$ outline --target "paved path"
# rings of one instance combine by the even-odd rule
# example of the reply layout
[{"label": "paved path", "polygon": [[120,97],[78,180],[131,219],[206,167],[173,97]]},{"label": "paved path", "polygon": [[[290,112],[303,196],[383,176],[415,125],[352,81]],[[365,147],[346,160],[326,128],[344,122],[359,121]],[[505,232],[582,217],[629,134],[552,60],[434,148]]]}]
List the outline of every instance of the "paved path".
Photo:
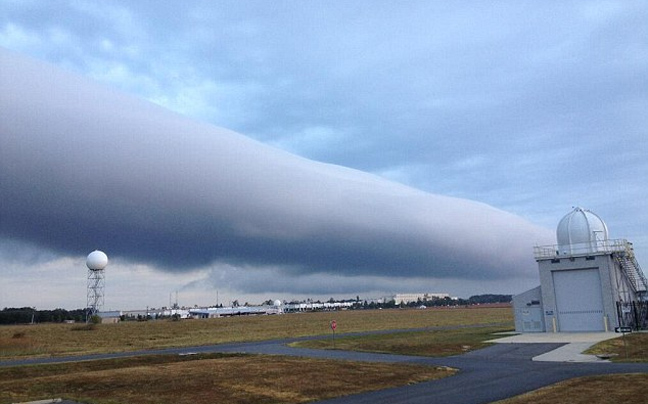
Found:
[{"label": "paved path", "polygon": [[537,356],[531,359],[535,361],[566,362],[601,362],[603,360],[594,355],[587,355],[582,353],[595,344],[602,341],[620,337],[621,334],[598,332],[582,332],[580,333],[538,333],[518,334],[496,339],[488,342],[503,343],[558,343],[566,345],[559,348]]},{"label": "paved path", "polygon": [[345,360],[421,364],[435,366],[445,366],[460,369],[457,375],[439,380],[343,397],[321,402],[328,404],[363,404],[388,402],[392,404],[414,404],[436,402],[451,404],[471,404],[488,403],[524,393],[563,380],[586,375],[624,373],[648,373],[648,363],[636,364],[539,361],[532,360],[562,347],[568,346],[566,342],[521,343],[517,342],[499,343],[487,348],[452,357],[442,358],[430,358],[413,356],[296,348],[290,348],[285,344],[308,338],[243,343],[234,343],[218,345],[76,357],[32,359],[0,362],[0,366],[9,366],[113,358],[146,354],[178,354],[220,352],[235,352],[299,356]]},{"label": "paved path", "polygon": [[500,343],[490,347],[458,356],[443,358],[432,358],[370,353],[292,348],[285,346],[286,341],[268,341],[263,343],[245,344],[234,344],[221,347],[220,352],[239,352],[301,356],[345,360],[408,363],[450,367],[460,369],[457,375],[439,380],[343,397],[321,402],[329,404],[363,404],[388,402],[392,404],[414,404],[435,402],[453,404],[469,404],[488,403],[524,393],[559,381],[581,376],[599,374],[628,373],[648,373],[648,364],[625,364],[605,362],[593,363],[582,363],[547,361],[532,361],[532,359],[567,345],[563,343]]}]

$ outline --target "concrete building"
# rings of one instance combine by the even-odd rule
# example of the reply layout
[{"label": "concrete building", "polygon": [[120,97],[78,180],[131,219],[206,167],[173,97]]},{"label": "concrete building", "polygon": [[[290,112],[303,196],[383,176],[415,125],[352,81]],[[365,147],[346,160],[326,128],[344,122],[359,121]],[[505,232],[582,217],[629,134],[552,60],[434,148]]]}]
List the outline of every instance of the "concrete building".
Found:
[{"label": "concrete building", "polygon": [[97,312],[97,314],[100,318],[102,324],[111,323],[118,323],[120,320],[122,313],[121,311],[104,311],[100,312]]},{"label": "concrete building", "polygon": [[635,257],[632,244],[624,239],[609,239],[607,226],[599,216],[588,210],[577,207],[558,223],[556,245],[535,247],[534,255],[539,267],[540,286],[513,297],[516,332],[556,332],[611,331],[620,326],[642,329],[648,328],[648,302],[646,298],[648,283]]},{"label": "concrete building", "polygon": [[398,305],[402,303],[406,304],[410,302],[426,301],[430,301],[432,300],[450,298],[450,295],[446,293],[403,293],[399,294],[395,294],[393,297],[395,304]]}]

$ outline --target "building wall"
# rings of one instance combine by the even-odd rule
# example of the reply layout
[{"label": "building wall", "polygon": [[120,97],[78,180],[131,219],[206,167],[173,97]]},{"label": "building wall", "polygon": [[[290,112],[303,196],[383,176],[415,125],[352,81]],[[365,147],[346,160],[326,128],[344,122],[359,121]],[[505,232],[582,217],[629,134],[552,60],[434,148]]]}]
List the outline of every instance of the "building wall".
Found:
[{"label": "building wall", "polygon": [[535,288],[513,297],[513,302],[515,322],[515,328],[516,332],[524,333],[531,332],[543,332],[546,330],[544,321],[541,286]]},{"label": "building wall", "polygon": [[420,299],[421,301],[428,300],[449,298],[451,296],[446,293],[403,293],[401,294],[397,294],[392,297],[397,305],[401,303],[416,302]]},{"label": "building wall", "polygon": [[544,317],[544,321],[547,331],[567,331],[560,328],[567,328],[565,324],[561,327],[561,320],[566,324],[567,314],[563,314],[563,319],[559,318],[556,296],[556,289],[554,273],[562,271],[581,271],[596,270],[600,279],[600,290],[601,296],[593,296],[594,292],[599,294],[598,289],[579,288],[577,284],[570,292],[574,295],[569,297],[577,301],[583,300],[592,301],[600,299],[602,303],[600,319],[595,328],[599,331],[609,331],[617,324],[616,305],[616,290],[614,278],[615,266],[610,255],[593,255],[586,257],[564,257],[538,261],[540,276]]}]

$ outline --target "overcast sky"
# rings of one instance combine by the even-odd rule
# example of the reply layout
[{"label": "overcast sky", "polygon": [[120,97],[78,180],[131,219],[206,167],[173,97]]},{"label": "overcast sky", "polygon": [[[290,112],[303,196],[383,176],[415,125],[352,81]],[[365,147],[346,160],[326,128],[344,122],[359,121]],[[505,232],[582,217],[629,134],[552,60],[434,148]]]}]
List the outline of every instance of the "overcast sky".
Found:
[{"label": "overcast sky", "polygon": [[352,297],[370,298],[398,292],[444,292],[463,297],[481,293],[518,293],[538,284],[532,246],[554,242],[556,223],[576,205],[589,209],[605,219],[612,237],[633,240],[640,264],[647,255],[648,93],[648,6],[643,2],[474,2],[461,4],[437,2],[267,2],[263,1],[191,2],[8,1],[0,3],[1,91],[0,134],[0,307],[28,306],[77,308],[85,306],[85,256],[97,247],[112,258],[106,273],[106,308],[123,309],[167,305],[177,289],[180,305],[209,304],[236,299],[253,303],[269,299]]}]

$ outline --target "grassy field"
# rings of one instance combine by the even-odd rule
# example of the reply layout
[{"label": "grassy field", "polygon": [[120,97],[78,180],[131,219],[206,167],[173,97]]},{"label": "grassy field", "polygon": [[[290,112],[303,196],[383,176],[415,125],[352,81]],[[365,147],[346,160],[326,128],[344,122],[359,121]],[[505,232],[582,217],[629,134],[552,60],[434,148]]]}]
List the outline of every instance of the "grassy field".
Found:
[{"label": "grassy field", "polygon": [[[152,356],[47,365],[0,368],[0,404],[57,397],[98,404],[119,403],[300,403],[439,378],[454,374],[450,369],[373,363],[365,363],[258,355],[211,354],[184,356]],[[335,319],[338,325],[335,348],[420,355],[443,356],[480,348],[493,332],[512,329],[512,309],[486,307],[453,309],[349,311],[178,321],[156,321],[98,325],[92,328],[77,324],[42,324],[30,326],[0,326],[0,359],[20,357],[112,352],[315,335],[331,335],[330,321]],[[648,384],[648,374],[603,376],[574,379],[504,401],[499,404],[554,403],[609,403],[634,402],[645,395],[644,386]],[[592,353],[617,353],[617,360],[646,361],[648,334],[634,333],[626,336],[625,346],[622,339],[609,340],[594,347]],[[441,331],[431,330],[359,337],[340,337],[339,333],[462,325],[487,325],[479,328],[470,327]],[[331,337],[323,340],[299,343],[324,349],[333,348]]]},{"label": "grassy field", "polygon": [[624,336],[602,342],[589,349],[586,353],[598,355],[610,355],[610,360],[618,362],[648,362],[648,333],[636,333],[628,334]]},{"label": "grassy field", "polygon": [[150,356],[49,365],[0,368],[0,404],[61,397],[78,401],[98,404],[119,403],[141,404],[264,403],[300,403],[440,378],[454,374],[452,369],[398,364],[366,363],[272,356],[229,354],[211,354],[186,356]]},{"label": "grassy field", "polygon": [[493,333],[510,330],[510,327],[482,327],[478,328],[462,328],[449,330],[437,331],[407,332],[390,334],[335,338],[335,341],[331,338],[321,340],[303,341],[290,344],[294,346],[322,349],[335,349],[372,352],[427,356],[437,357],[455,355],[482,348],[490,344],[483,342],[494,338]]},{"label": "grassy field", "polygon": [[[397,364],[367,363],[274,356],[213,354],[184,356],[151,356],[50,365],[16,367],[0,369],[0,404],[21,401],[61,397],[92,403],[209,403],[216,402],[239,403],[299,403],[430,380],[454,374],[451,369]],[[507,324],[509,330],[512,326],[511,308],[461,308],[454,309],[346,311],[179,321],[153,321],[98,325],[90,328],[82,324],[48,324],[0,327],[0,358],[114,352],[155,348],[187,346],[315,335],[330,335],[330,320],[337,320],[337,333],[444,326]],[[440,344],[447,348],[440,332],[417,332],[415,338],[410,348],[420,350],[426,346]],[[407,338],[401,333],[399,338],[380,343],[394,345]],[[475,333],[475,329],[468,328],[464,336]],[[402,343],[399,348],[406,351],[409,347]],[[446,334],[448,338],[455,339],[457,334]],[[463,348],[470,337],[462,339]],[[470,344],[477,343],[473,334]],[[489,331],[502,329],[488,327]],[[423,342],[432,337],[433,342]]]},{"label": "grassy field", "polygon": [[0,327],[0,359],[31,356],[54,356],[129,351],[170,347],[193,346],[231,342],[248,341],[330,334],[330,320],[336,320],[338,333],[440,326],[506,324],[513,328],[512,308],[500,308],[472,308],[409,310],[369,310],[307,313],[270,316],[248,316],[198,320],[131,322],[124,322],[116,324],[99,324],[91,330],[80,324],[44,324]]},{"label": "grassy field", "polygon": [[592,376],[572,379],[506,400],[498,401],[497,404],[609,404],[632,403],[646,403],[646,386],[648,386],[648,374],[623,374],[619,375]]}]

